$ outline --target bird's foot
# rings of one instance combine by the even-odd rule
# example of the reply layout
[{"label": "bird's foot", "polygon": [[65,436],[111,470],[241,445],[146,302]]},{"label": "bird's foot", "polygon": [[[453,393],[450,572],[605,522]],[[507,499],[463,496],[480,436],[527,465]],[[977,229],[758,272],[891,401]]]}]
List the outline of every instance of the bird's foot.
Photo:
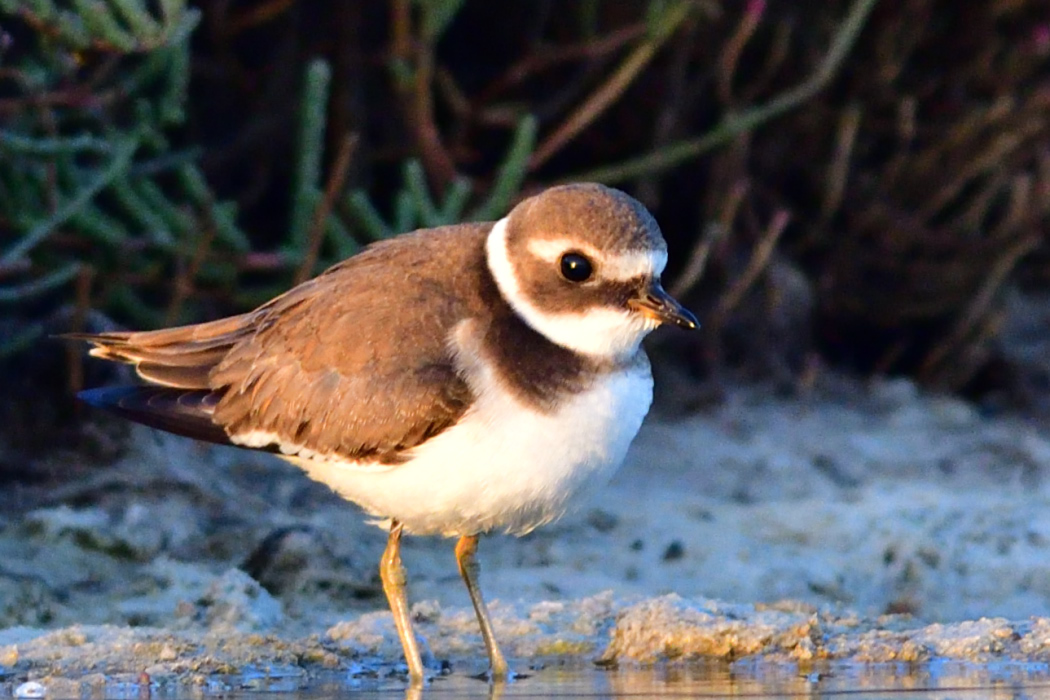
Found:
[{"label": "bird's foot", "polygon": [[482,672],[468,677],[485,681],[491,684],[500,684],[513,682],[522,679],[527,678],[528,674],[518,673],[509,669],[505,669],[499,673],[495,673],[491,667]]}]

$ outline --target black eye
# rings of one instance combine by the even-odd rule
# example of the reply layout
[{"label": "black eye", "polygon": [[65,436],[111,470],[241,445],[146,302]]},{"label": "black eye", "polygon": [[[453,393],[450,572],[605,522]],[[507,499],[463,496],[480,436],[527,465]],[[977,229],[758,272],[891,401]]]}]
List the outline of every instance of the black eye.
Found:
[{"label": "black eye", "polygon": [[591,277],[593,271],[591,262],[583,255],[576,253],[566,253],[560,258],[561,273],[564,278],[572,282],[582,282]]}]

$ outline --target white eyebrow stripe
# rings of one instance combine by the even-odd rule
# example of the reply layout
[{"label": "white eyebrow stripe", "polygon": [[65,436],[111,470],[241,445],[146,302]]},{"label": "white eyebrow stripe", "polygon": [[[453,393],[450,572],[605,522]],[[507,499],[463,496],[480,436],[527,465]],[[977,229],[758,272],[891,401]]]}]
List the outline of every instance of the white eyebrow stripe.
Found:
[{"label": "white eyebrow stripe", "polygon": [[567,251],[577,251],[595,259],[600,259],[599,251],[586,244],[582,244],[564,239],[551,240],[541,239],[533,239],[528,242],[528,249],[531,253],[548,262],[555,262]]},{"label": "white eyebrow stripe", "polygon": [[601,253],[591,246],[566,239],[534,239],[529,242],[527,247],[530,252],[545,261],[554,263],[567,251],[577,251],[596,261],[598,265],[601,278],[610,280],[625,281],[645,276],[659,277],[667,263],[667,254],[665,250],[635,251],[611,255]]}]

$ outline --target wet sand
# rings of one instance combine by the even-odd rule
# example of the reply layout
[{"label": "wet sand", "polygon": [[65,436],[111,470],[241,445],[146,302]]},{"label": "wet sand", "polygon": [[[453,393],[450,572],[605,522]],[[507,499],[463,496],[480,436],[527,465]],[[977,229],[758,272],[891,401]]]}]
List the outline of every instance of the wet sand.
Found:
[{"label": "wet sand", "polygon": [[[519,668],[539,664],[687,667],[699,660],[770,664],[804,675],[822,664],[938,664],[1045,664],[1050,658],[1050,487],[1050,445],[1039,425],[1016,417],[987,417],[959,399],[922,393],[905,380],[862,383],[832,375],[804,396],[774,399],[767,387],[733,387],[723,405],[705,412],[655,415],[643,430],[623,470],[579,512],[524,538],[490,536],[481,542],[482,584],[492,604],[498,636]],[[30,679],[56,690],[127,681],[204,687],[222,676],[276,674],[297,688],[331,672],[343,679],[398,678],[401,654],[375,571],[385,536],[353,508],[278,460],[237,450],[212,448],[136,427],[126,453],[110,467],[0,514],[0,698]],[[482,644],[447,540],[412,538],[404,548],[415,618],[435,661],[458,677],[483,670]]]}]

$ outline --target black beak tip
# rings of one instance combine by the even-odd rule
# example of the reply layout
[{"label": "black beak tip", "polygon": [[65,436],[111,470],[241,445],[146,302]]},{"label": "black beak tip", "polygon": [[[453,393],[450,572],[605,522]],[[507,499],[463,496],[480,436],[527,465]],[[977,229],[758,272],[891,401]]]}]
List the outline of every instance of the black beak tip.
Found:
[{"label": "black beak tip", "polygon": [[680,327],[687,330],[696,330],[700,328],[700,323],[694,314],[688,310],[683,308],[681,311],[680,318],[676,319],[676,324]]},{"label": "black beak tip", "polygon": [[644,295],[628,302],[628,306],[635,309],[656,320],[660,323],[669,324],[688,330],[694,330],[700,328],[700,323],[694,314],[671,296],[656,282]]}]

